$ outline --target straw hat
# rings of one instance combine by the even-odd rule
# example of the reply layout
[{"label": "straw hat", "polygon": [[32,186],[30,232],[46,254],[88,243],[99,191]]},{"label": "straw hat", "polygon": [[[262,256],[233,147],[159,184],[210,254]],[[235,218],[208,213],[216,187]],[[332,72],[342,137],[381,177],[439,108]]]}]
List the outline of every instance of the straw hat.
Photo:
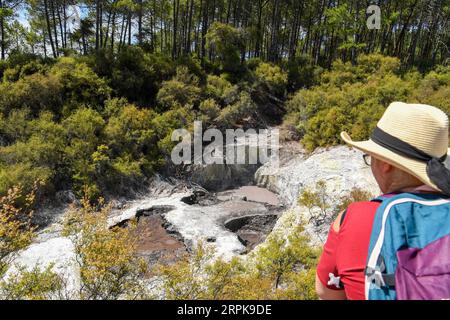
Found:
[{"label": "straw hat", "polygon": [[[416,177],[426,184],[437,190],[443,191],[442,183],[449,185],[448,176],[449,171],[445,172],[444,162],[450,151],[448,147],[449,121],[447,115],[439,109],[428,105],[416,104],[408,104],[400,102],[393,102],[386,110],[369,140],[358,142],[353,141],[345,131],[341,133],[342,139],[348,144],[407,172]],[[433,158],[432,166],[437,169],[438,173],[430,174],[430,163]],[[441,181],[436,181],[436,176],[440,176]]]}]

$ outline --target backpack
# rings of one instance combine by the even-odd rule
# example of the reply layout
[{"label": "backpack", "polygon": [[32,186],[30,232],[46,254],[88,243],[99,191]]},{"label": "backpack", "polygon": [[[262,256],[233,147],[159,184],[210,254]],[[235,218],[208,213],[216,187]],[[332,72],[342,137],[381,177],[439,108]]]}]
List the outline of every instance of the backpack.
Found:
[{"label": "backpack", "polygon": [[404,193],[388,197],[382,196],[373,200],[381,203],[376,213],[371,234],[368,256],[365,272],[365,295],[367,300],[431,300],[450,299],[450,200],[441,195],[431,194],[423,194]]}]

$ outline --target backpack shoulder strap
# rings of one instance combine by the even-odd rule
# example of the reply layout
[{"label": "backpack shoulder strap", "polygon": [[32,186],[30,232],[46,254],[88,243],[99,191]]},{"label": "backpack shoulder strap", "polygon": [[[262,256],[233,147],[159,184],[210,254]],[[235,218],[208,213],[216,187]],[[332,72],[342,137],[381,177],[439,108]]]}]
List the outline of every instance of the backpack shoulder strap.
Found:
[{"label": "backpack shoulder strap", "polygon": [[[403,247],[406,242],[413,247],[422,248],[421,243],[426,244],[443,235],[447,234],[450,229],[450,223],[446,223],[436,226],[435,221],[426,218],[432,210],[435,218],[440,221],[450,221],[445,217],[450,217],[450,201],[443,196],[431,194],[423,194],[403,193],[398,195],[387,197],[383,196],[373,200],[382,200],[382,203],[378,209],[375,218],[370,241],[367,264],[365,275],[365,291],[366,299],[395,299],[395,277],[394,275],[397,263],[396,253],[399,248]],[[420,223],[422,232],[414,239],[407,238],[407,234],[404,230],[410,225]],[[433,232],[426,232],[426,230],[433,230]]]},{"label": "backpack shoulder strap", "polygon": [[340,220],[340,225],[341,227],[343,223],[346,215],[347,213],[347,208],[343,213]]}]

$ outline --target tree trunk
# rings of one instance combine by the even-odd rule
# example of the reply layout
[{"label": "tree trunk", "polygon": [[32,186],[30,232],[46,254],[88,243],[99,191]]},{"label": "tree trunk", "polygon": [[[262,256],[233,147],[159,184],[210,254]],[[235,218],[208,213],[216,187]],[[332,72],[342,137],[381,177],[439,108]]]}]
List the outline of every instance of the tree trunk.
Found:
[{"label": "tree trunk", "polygon": [[63,23],[61,17],[60,9],[58,7],[57,9],[57,13],[59,25],[61,37],[61,43],[63,50],[66,46],[65,45],[64,38],[64,34]]},{"label": "tree trunk", "polygon": [[398,39],[397,44],[397,45],[394,50],[394,55],[398,56],[396,57],[401,57],[401,53],[403,46],[404,39],[407,27],[409,26],[409,23],[418,2],[418,0],[416,0],[412,5],[410,9],[411,10],[403,26]]},{"label": "tree trunk", "polygon": [[206,55],[206,36],[208,25],[208,0],[204,0],[203,2],[205,7],[203,9],[202,28],[201,50],[201,57],[203,63]]},{"label": "tree trunk", "polygon": [[46,60],[47,56],[46,42],[46,38],[45,29],[44,27],[42,31],[43,33],[43,43],[44,57]]},{"label": "tree trunk", "polygon": [[409,57],[408,62],[410,66],[414,64],[417,45],[418,40],[421,34],[423,24],[424,14],[424,8],[422,7],[419,23],[419,25],[412,39],[412,41],[409,52]]},{"label": "tree trunk", "polygon": [[131,45],[132,31],[132,14],[131,9],[128,16],[128,45]]},{"label": "tree trunk", "polygon": [[[52,55],[53,53],[54,58],[57,58],[57,54],[54,43],[52,35],[50,20],[49,14],[49,10],[47,0],[44,0],[44,8],[46,21],[47,29],[48,34],[52,50]],[[3,35],[3,32],[2,33]]]},{"label": "tree trunk", "polygon": [[179,4],[179,0],[173,0],[173,36],[172,41],[173,39],[172,46],[172,59],[175,59],[177,56],[177,42],[178,22],[178,18]]},{"label": "tree trunk", "polygon": [[99,48],[101,48],[102,47],[104,35],[103,34],[103,1],[101,0],[99,2],[100,6],[99,11]]},{"label": "tree trunk", "polygon": [[[1,38],[0,42],[1,48],[1,59],[4,60],[5,60],[5,54],[6,50],[5,45],[5,35],[4,18],[3,14],[0,18],[0,26]],[[3,0],[0,0],[0,8],[3,9]]]},{"label": "tree trunk", "polygon": [[143,8],[143,0],[138,0],[139,7],[138,12],[138,44],[141,45],[142,45],[143,40],[142,27]]},{"label": "tree trunk", "polygon": [[99,45],[103,48],[106,48],[108,42],[109,36],[109,32],[111,21],[112,11],[114,10],[113,8],[114,4],[113,2],[111,9],[112,10],[108,12],[107,26],[106,26],[104,42],[103,40],[102,43]]},{"label": "tree trunk", "polygon": [[126,18],[124,14],[122,18],[122,19],[120,35],[119,42],[119,46],[118,48],[119,52],[122,46],[122,42],[125,37],[124,36],[124,32],[126,32],[125,25]]},{"label": "tree trunk", "polygon": [[302,15],[303,7],[303,3],[299,3],[296,12],[293,22],[293,26],[292,26],[290,42],[289,47],[289,60],[291,60],[295,57],[297,49],[298,36],[300,25],[300,20]]},{"label": "tree trunk", "polygon": [[95,29],[95,50],[98,50],[99,48],[99,19],[100,3],[99,5],[100,0],[96,0],[96,6],[95,11],[96,9]]},{"label": "tree trunk", "polygon": [[187,36],[187,40],[185,53],[188,54],[190,53],[191,49],[191,32],[192,26],[193,10],[194,0],[190,0],[189,15],[188,21]]},{"label": "tree trunk", "polygon": [[263,4],[263,0],[259,0],[258,11],[257,28],[255,46],[255,57],[260,57],[261,53],[261,48],[262,28],[262,20]]},{"label": "tree trunk", "polygon": [[114,7],[113,8],[112,24],[111,37],[111,53],[114,53],[114,43],[115,39],[116,23],[116,11]]},{"label": "tree trunk", "polygon": [[66,4],[66,0],[64,0],[63,3],[63,16],[64,22],[63,21],[64,38],[64,42],[66,48],[67,46],[67,19]]},{"label": "tree trunk", "polygon": [[56,56],[60,55],[59,54],[59,51],[58,38],[56,22],[55,13],[54,3],[52,2],[55,0],[50,0],[50,7],[52,14],[54,37],[55,35],[54,41],[55,39],[55,46]]}]

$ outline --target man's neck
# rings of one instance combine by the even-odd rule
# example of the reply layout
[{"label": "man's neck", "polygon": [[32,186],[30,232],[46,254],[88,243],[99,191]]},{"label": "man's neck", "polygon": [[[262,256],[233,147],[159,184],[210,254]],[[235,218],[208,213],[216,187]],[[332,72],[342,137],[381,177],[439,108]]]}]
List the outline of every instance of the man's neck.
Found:
[{"label": "man's neck", "polygon": [[400,193],[404,192],[415,193],[440,193],[439,191],[427,185],[423,184],[422,185],[416,186],[406,187],[402,188],[399,190],[391,192],[389,193]]}]

